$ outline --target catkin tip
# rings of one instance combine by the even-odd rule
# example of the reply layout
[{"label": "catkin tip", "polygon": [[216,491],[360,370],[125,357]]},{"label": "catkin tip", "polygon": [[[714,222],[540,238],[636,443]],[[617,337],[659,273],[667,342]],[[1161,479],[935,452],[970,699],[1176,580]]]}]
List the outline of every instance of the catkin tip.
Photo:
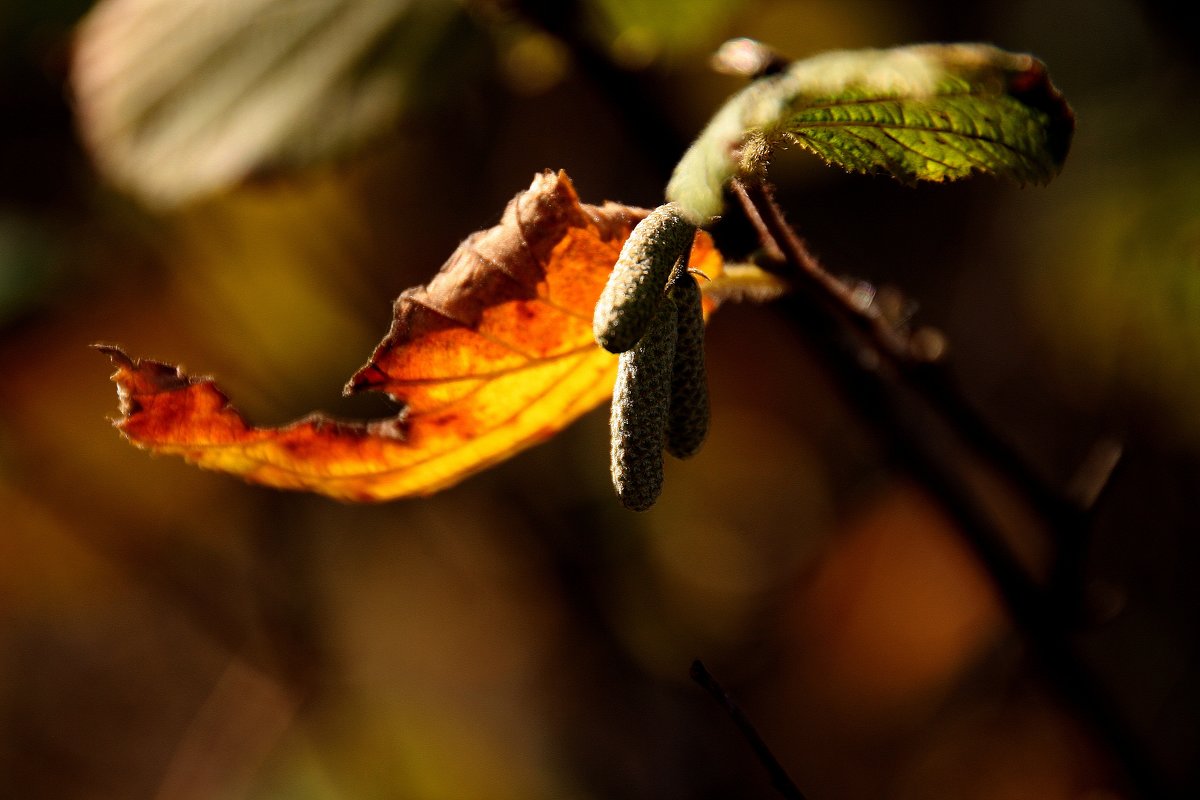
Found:
[{"label": "catkin tip", "polygon": [[688,252],[695,234],[695,227],[682,217],[676,204],[667,204],[656,209],[639,222],[625,242],[594,310],[593,321],[593,334],[597,343],[609,352],[620,353],[628,351],[641,340],[660,302],[673,266]]}]

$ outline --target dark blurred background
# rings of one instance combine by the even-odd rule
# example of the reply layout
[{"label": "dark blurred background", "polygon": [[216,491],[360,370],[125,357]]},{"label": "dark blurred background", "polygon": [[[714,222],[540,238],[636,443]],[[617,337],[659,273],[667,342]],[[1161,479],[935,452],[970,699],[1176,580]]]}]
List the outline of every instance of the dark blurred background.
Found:
[{"label": "dark blurred background", "polygon": [[[1200,790],[1197,495],[1200,491],[1200,171],[1197,28],[1153,4],[1110,0],[848,2],[844,0],[588,0],[584,2],[395,2],[394,35],[341,84],[363,90],[337,109],[244,102],[263,117],[247,128],[203,105],[203,97],[301,96],[339,68],[316,57],[320,33],[290,41],[288,3],[214,4],[173,30],[168,0],[105,0],[91,20],[92,60],[72,66],[72,44],[88,1],[0,4],[0,783],[6,796],[26,798],[768,798],[776,795],[731,723],[687,675],[697,656],[733,691],[809,798],[1107,798],[1131,796],[1117,758],[1040,674],[981,567],[934,495],[894,466],[785,317],[770,307],[724,308],[709,328],[714,431],[698,458],[669,463],[664,497],[649,514],[623,512],[608,486],[606,412],[597,410],[546,444],[432,498],[361,507],[255,487],[134,450],[109,425],[117,402],[97,340],[213,375],[254,422],[278,424],[318,408],[343,416],[387,413],[379,398],[341,400],[338,390],[386,330],[393,296],[429,278],[464,235],[496,222],[505,202],[543,168],[566,168],[584,200],[656,205],[674,160],[739,80],[710,72],[707,56],[729,36],[759,37],[788,55],[935,40],[985,41],[1041,57],[1076,110],[1079,128],[1064,173],[1047,188],[1021,188],[987,179],[918,188],[837,172],[798,152],[781,155],[771,173],[789,216],[832,272],[899,288],[950,341],[952,368],[970,402],[1049,484],[1065,487],[1096,441],[1121,440],[1126,455],[1097,511],[1084,572],[1103,589],[1110,612],[1075,641],[1162,783],[1184,797]],[[146,109],[111,87],[175,81],[164,102]],[[275,71],[242,75],[259,45],[291,53]],[[398,83],[370,84],[370,65],[397,62]],[[218,47],[223,23],[238,44]]]}]

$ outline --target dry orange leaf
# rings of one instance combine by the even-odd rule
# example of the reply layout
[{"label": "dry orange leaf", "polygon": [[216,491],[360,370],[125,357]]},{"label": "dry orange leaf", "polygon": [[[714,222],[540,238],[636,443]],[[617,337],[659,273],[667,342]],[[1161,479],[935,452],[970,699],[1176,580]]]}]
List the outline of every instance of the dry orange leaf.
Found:
[{"label": "dry orange leaf", "polygon": [[[392,327],[366,364],[350,380],[344,391],[381,390],[403,406],[395,417],[365,422],[341,422],[317,413],[282,427],[256,427],[247,422],[210,379],[190,377],[174,366],[131,358],[114,346],[99,346],[115,363],[121,416],[115,424],[134,445],[273,487],[313,491],[343,500],[378,501],[433,493],[545,439],[611,396],[618,358],[593,343],[592,311],[623,243],[647,210],[611,203],[600,206],[581,204],[565,172],[537,174],[530,188],[510,201],[499,225],[468,237],[427,285],[406,290],[395,302]],[[723,261],[706,233],[696,234],[691,265],[713,279],[723,271]]]}]

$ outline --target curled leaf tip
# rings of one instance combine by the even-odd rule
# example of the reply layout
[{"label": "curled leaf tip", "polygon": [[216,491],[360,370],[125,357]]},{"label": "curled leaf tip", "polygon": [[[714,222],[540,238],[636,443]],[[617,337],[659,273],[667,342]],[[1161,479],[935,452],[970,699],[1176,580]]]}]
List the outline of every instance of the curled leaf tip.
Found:
[{"label": "curled leaf tip", "polygon": [[137,359],[130,357],[120,346],[105,344],[93,344],[93,348],[108,356],[116,371],[110,378],[118,385],[122,414],[129,415],[130,405],[138,395],[174,390],[186,386],[191,380],[179,367],[147,359]]},{"label": "curled leaf tip", "polygon": [[1008,93],[1024,106],[1041,112],[1046,118],[1045,146],[1057,173],[1065,162],[1069,152],[1075,129],[1076,120],[1074,112],[1059,89],[1052,82],[1045,64],[1033,56],[1028,56],[1028,65],[1025,69],[1013,72],[1008,81]]},{"label": "curled leaf tip", "polygon": [[129,367],[133,366],[133,361],[119,346],[106,343],[92,343],[90,347],[108,356],[115,366],[125,367]]}]

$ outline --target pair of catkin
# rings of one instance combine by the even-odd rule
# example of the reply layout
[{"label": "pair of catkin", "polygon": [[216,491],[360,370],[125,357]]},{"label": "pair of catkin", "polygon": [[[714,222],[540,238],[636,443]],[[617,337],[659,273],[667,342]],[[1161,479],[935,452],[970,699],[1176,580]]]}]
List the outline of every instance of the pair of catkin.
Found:
[{"label": "pair of catkin", "polygon": [[619,498],[626,507],[638,511],[649,509],[661,493],[663,482],[663,449],[679,458],[688,458],[699,451],[708,430],[709,406],[703,348],[704,326],[700,288],[686,267],[696,227],[684,220],[674,203],[653,210],[632,232],[623,248],[594,312],[593,331],[598,344],[620,356],[610,418],[612,480]]}]

